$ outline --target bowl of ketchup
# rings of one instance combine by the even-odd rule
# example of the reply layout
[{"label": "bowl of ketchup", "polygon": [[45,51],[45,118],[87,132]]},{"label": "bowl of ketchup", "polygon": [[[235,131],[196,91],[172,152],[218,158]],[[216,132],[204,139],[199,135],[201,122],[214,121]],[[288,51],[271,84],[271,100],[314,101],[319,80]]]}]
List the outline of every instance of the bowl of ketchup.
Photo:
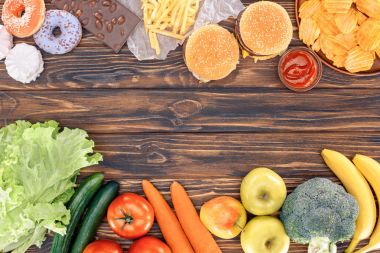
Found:
[{"label": "bowl of ketchup", "polygon": [[278,71],[280,79],[285,86],[290,89],[297,92],[304,92],[309,90],[315,87],[319,82],[322,76],[322,64],[319,58],[316,53],[309,49],[305,47],[296,47],[289,50],[283,54],[279,62]]}]

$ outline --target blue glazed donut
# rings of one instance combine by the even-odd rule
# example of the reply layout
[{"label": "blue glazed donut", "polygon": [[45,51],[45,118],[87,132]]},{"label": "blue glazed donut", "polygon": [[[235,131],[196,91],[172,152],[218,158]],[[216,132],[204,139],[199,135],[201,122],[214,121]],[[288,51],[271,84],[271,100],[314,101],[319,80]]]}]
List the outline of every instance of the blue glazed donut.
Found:
[{"label": "blue glazed donut", "polygon": [[[44,23],[39,31],[33,36],[36,43],[41,49],[51,54],[64,54],[69,52],[73,50],[79,43],[81,39],[82,35],[82,29],[81,25],[79,21],[75,16],[68,12],[63,10],[47,10]],[[55,35],[54,32],[58,27],[60,31],[60,35]]]}]

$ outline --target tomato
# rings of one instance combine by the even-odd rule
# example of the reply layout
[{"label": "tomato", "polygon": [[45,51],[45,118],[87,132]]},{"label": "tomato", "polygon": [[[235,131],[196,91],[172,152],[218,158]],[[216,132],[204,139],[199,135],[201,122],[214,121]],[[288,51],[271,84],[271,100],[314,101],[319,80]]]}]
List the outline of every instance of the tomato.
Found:
[{"label": "tomato", "polygon": [[172,252],[168,245],[167,245],[163,242],[155,237],[151,236],[146,236],[134,242],[131,246],[128,252],[129,253],[170,253]]},{"label": "tomato", "polygon": [[88,244],[83,253],[123,253],[123,251],[120,245],[117,243],[113,241],[109,240],[98,240]]},{"label": "tomato", "polygon": [[149,232],[154,222],[154,211],[152,207],[148,201],[144,198],[136,194],[132,193],[125,193],[115,198],[108,208],[107,217],[108,222],[113,231],[120,236],[127,239],[134,239],[142,236]]}]

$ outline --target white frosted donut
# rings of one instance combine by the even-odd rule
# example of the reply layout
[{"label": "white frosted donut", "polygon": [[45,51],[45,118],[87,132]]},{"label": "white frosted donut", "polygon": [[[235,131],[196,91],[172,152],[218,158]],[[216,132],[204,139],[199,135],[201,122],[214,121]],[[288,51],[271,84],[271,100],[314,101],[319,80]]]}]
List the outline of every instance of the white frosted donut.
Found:
[{"label": "white frosted donut", "polygon": [[[82,29],[81,25],[79,21],[75,16],[68,12],[63,10],[47,10],[44,23],[39,31],[33,36],[36,43],[41,49],[51,54],[64,54],[69,52],[73,50],[79,43],[82,37]],[[58,28],[60,29],[60,34],[56,36],[53,31]]]},{"label": "white frosted donut", "polygon": [[3,25],[0,25],[0,60],[4,59],[6,57],[13,46],[13,37],[6,29]]},{"label": "white frosted donut", "polygon": [[29,83],[36,80],[42,72],[44,68],[43,67],[44,63],[40,51],[36,47],[23,43],[17,45],[12,49],[11,49],[5,60],[6,69],[8,73],[11,77],[17,81],[24,83]]}]

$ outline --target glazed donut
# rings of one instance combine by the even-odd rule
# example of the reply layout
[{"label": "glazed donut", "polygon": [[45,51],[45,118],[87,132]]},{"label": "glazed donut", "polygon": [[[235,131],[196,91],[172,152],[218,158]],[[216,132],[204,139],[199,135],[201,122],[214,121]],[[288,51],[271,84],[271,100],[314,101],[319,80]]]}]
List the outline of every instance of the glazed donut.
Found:
[{"label": "glazed donut", "polygon": [[6,57],[13,46],[13,36],[8,32],[4,26],[0,25],[0,60],[4,59]]},{"label": "glazed donut", "polygon": [[42,25],[45,17],[45,5],[44,0],[6,0],[3,6],[2,13],[2,20],[5,26],[10,33],[17,37],[22,38],[28,37],[32,35],[38,31]]},{"label": "glazed donut", "polygon": [[[34,35],[34,39],[37,45],[43,50],[49,53],[54,54],[64,54],[69,52],[75,48],[79,43],[81,39],[82,35],[82,30],[80,22],[75,16],[68,12],[63,10],[50,10],[46,12],[46,17],[44,23],[39,31]],[[54,32],[58,27],[60,31],[60,35],[55,35]]]}]

